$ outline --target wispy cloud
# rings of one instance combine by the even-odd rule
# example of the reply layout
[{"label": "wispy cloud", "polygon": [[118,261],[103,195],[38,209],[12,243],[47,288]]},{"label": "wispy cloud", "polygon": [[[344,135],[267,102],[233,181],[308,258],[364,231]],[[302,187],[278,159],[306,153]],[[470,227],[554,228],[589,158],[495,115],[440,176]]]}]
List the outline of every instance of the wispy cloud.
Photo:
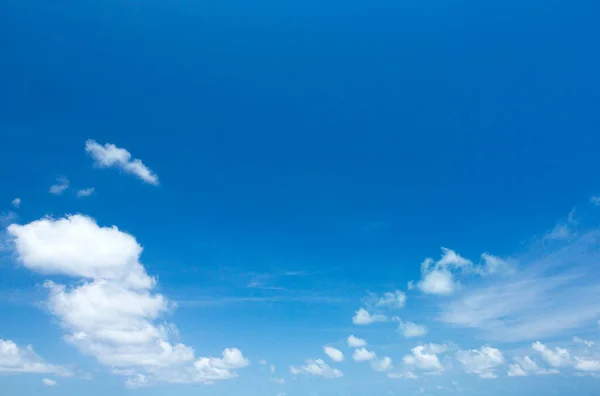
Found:
[{"label": "wispy cloud", "polygon": [[86,152],[93,158],[96,166],[106,168],[111,167],[115,167],[120,169],[127,173],[133,174],[143,181],[150,184],[155,185],[159,184],[158,176],[147,167],[141,160],[133,158],[131,154],[126,149],[120,148],[113,144],[109,143],[102,145],[91,139],[86,141],[85,148]]},{"label": "wispy cloud", "polygon": [[69,188],[69,181],[66,177],[62,176],[56,179],[56,183],[49,188],[49,193],[53,194],[54,195],[60,195],[66,190]]},{"label": "wispy cloud", "polygon": [[76,197],[88,197],[92,195],[95,191],[95,187],[91,187],[86,189],[81,189],[77,191],[76,195],[78,196]]},{"label": "wispy cloud", "polygon": [[600,297],[600,274],[597,270],[597,264],[600,260],[600,252],[597,248],[600,241],[600,231],[592,231],[568,243],[561,248],[547,253],[530,253],[516,259],[521,270],[509,277],[487,281],[467,287],[451,301],[442,305],[442,311],[439,319],[447,324],[479,330],[480,337],[487,340],[512,341],[526,341],[566,335],[570,331],[594,325],[600,313],[600,305],[596,304]]},{"label": "wispy cloud", "polygon": [[345,297],[341,297],[317,295],[280,295],[278,296],[225,296],[217,297],[211,296],[192,298],[188,298],[177,300],[177,305],[181,307],[201,307],[220,306],[236,304],[265,303],[297,303],[320,304],[344,304],[352,301]]},{"label": "wispy cloud", "polygon": [[16,208],[19,208],[21,204],[21,199],[17,197],[18,198],[13,199],[11,203],[12,206]]}]

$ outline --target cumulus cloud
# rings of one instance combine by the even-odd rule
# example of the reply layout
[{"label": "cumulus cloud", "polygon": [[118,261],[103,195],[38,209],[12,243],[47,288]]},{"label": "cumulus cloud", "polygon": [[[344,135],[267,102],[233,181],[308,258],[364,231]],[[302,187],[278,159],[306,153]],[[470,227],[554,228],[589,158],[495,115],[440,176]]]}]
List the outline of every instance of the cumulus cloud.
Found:
[{"label": "cumulus cloud", "polygon": [[61,177],[57,178],[56,183],[50,187],[49,192],[50,193],[54,195],[61,195],[64,191],[68,189],[70,184],[68,179],[65,177]]},{"label": "cumulus cloud", "polygon": [[546,363],[553,367],[563,367],[571,365],[571,358],[568,350],[561,348],[557,347],[553,349],[549,348],[543,344],[538,341],[532,344],[532,349],[538,352]]},{"label": "cumulus cloud", "polygon": [[310,359],[305,361],[305,365],[299,367],[291,366],[290,368],[290,372],[295,375],[303,374],[315,376],[320,376],[328,379],[337,378],[343,377],[343,372],[337,369],[333,369],[326,363],[320,359],[314,360]]},{"label": "cumulus cloud", "polygon": [[588,372],[600,372],[600,360],[591,359],[587,358],[575,357],[575,361],[574,368],[579,371]]},{"label": "cumulus cloud", "polygon": [[0,339],[0,373],[16,374],[19,373],[33,373],[54,374],[64,376],[71,375],[71,371],[64,367],[50,364],[45,362],[41,357],[36,354],[31,346],[19,347],[15,342],[8,340]]},{"label": "cumulus cloud", "polygon": [[406,338],[410,338],[419,337],[426,335],[428,331],[427,327],[411,322],[403,322],[401,321],[398,327],[398,331]]},{"label": "cumulus cloud", "polygon": [[375,352],[367,350],[366,348],[359,348],[354,351],[353,355],[353,359],[357,362],[361,362],[375,360],[376,356]]},{"label": "cumulus cloud", "polygon": [[133,174],[143,181],[150,184],[155,185],[159,184],[158,176],[145,166],[141,160],[132,158],[132,156],[126,149],[120,148],[113,144],[108,143],[101,145],[91,139],[86,141],[85,150],[93,159],[96,166],[106,168],[111,167],[115,167],[120,169],[127,173]]},{"label": "cumulus cloud", "polygon": [[470,374],[475,374],[482,378],[487,379],[497,378],[496,368],[504,364],[504,357],[501,351],[491,347],[486,346],[478,350],[477,349],[457,352],[456,358],[463,366],[466,372]]},{"label": "cumulus cloud", "polygon": [[88,197],[92,195],[94,193],[95,189],[94,187],[89,187],[91,188],[81,189],[76,192],[77,197]]},{"label": "cumulus cloud", "polygon": [[560,372],[555,369],[549,369],[540,368],[536,362],[532,360],[529,356],[526,356],[522,358],[515,357],[514,360],[516,363],[509,365],[508,376],[513,377],[521,376],[522,377],[532,375],[530,374],[541,375],[557,374]]},{"label": "cumulus cloud", "polygon": [[21,199],[17,197],[18,198],[16,198],[11,201],[11,205],[16,208],[19,208],[21,204]]},{"label": "cumulus cloud", "polygon": [[430,258],[426,259],[421,265],[422,280],[417,284],[419,288],[423,293],[442,295],[449,295],[455,292],[457,284],[451,271],[461,269],[468,269],[472,267],[472,262],[464,258],[451,249],[442,248],[442,257],[437,262]]},{"label": "cumulus cloud", "polygon": [[384,372],[391,370],[393,367],[393,363],[391,358],[387,356],[383,357],[385,358],[375,360],[371,362],[371,366],[375,371]]},{"label": "cumulus cloud", "polygon": [[175,307],[164,295],[153,292],[157,280],[149,275],[140,260],[142,249],[133,236],[114,227],[101,227],[91,218],[79,214],[58,219],[45,218],[23,225],[11,224],[8,229],[18,261],[25,267],[33,271],[48,275],[61,275],[75,278],[79,281],[71,286],[48,281],[44,284],[49,294],[47,304],[48,311],[57,319],[66,333],[64,339],[84,354],[96,358],[100,363],[120,370],[130,376],[126,384],[131,387],[144,386],[156,381],[181,382],[207,382],[216,380],[233,378],[237,375],[232,370],[246,366],[248,362],[239,350],[234,348],[224,350],[222,358],[202,357],[196,358],[193,348],[181,343],[171,343],[170,338],[178,332],[176,326],[161,319]]},{"label": "cumulus cloud", "polygon": [[359,348],[367,346],[367,342],[363,339],[360,338],[353,335],[350,335],[347,339],[347,343],[349,347],[354,348]]},{"label": "cumulus cloud", "polygon": [[362,308],[356,311],[355,315],[353,316],[352,320],[355,325],[368,325],[377,322],[384,322],[388,320],[387,316],[380,314],[376,314],[378,313],[373,314],[369,313],[366,309]]},{"label": "cumulus cloud", "polygon": [[59,384],[55,381],[51,379],[45,378],[43,378],[42,381],[43,384],[47,386],[55,386]]},{"label": "cumulus cloud", "polygon": [[344,360],[344,356],[342,352],[339,350],[335,348],[329,346],[325,346],[324,349],[324,353],[331,359],[336,362],[341,362]]},{"label": "cumulus cloud", "polygon": [[442,372],[444,369],[437,355],[446,351],[440,345],[432,344],[428,345],[421,345],[413,348],[410,355],[405,355],[403,358],[404,363],[409,366],[413,366],[423,371],[434,372]]}]

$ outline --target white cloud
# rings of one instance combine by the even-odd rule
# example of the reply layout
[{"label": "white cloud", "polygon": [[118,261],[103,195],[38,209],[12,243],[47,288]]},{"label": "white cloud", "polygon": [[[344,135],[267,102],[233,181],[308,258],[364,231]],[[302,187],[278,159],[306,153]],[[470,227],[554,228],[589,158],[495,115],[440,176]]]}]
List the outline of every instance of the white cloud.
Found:
[{"label": "white cloud", "polygon": [[452,250],[446,248],[442,248],[442,257],[436,262],[430,258],[426,259],[421,265],[422,280],[417,284],[419,288],[423,293],[442,295],[449,295],[454,293],[458,286],[454,279],[451,270],[457,270],[462,269],[467,270],[472,268],[472,262],[462,257]]},{"label": "white cloud", "polygon": [[263,359],[259,360],[258,359],[258,364],[261,365],[267,365],[267,361]]},{"label": "white cloud", "polygon": [[[600,272],[594,270],[594,266],[600,259],[597,243],[600,234],[600,230],[583,235],[577,239],[569,241],[558,249],[546,246],[513,258],[519,269],[512,277],[488,279],[482,282],[473,283],[462,289],[456,297],[441,305],[442,312],[438,319],[445,323],[460,327],[479,329],[478,336],[489,341],[517,342],[538,340],[547,338],[563,336],[578,329],[587,328],[596,322],[600,312],[600,305],[596,303],[600,298]],[[578,301],[575,310],[572,301]]]},{"label": "white cloud", "polygon": [[276,366],[274,365],[270,365],[269,368],[270,372],[273,373],[276,371]]},{"label": "white cloud", "polygon": [[375,360],[371,362],[371,367],[376,371],[385,372],[391,370],[393,367],[393,363],[391,358],[387,356],[383,357],[385,358]]},{"label": "white cloud", "polygon": [[290,372],[295,375],[302,374],[306,374],[315,376],[319,376],[330,379],[343,377],[343,372],[337,369],[333,369],[326,363],[320,359],[314,360],[310,359],[305,361],[305,365],[299,367],[291,366],[290,368]]},{"label": "white cloud", "polygon": [[325,346],[323,349],[325,354],[334,361],[337,362],[341,362],[344,360],[344,356],[342,352],[339,350],[335,348],[329,346]]},{"label": "white cloud", "polygon": [[553,367],[563,367],[571,365],[571,358],[568,350],[561,348],[557,347],[553,349],[549,348],[543,344],[538,341],[532,344],[532,348],[539,353],[544,361],[548,364]]},{"label": "white cloud", "polygon": [[234,370],[250,364],[237,348],[224,349],[223,358],[201,357],[196,359],[193,348],[181,343],[172,343],[168,340],[178,331],[175,325],[161,320],[162,316],[175,308],[163,295],[152,292],[157,280],[148,275],[143,265],[139,260],[142,249],[133,236],[114,227],[101,227],[91,218],[79,214],[58,219],[45,218],[25,225],[12,225],[7,228],[19,262],[26,268],[43,274],[71,276],[79,280],[73,287],[46,281],[45,286],[49,292],[47,307],[66,332],[65,340],[84,354],[95,357],[100,363],[133,375],[127,382],[127,386],[144,386],[157,381],[178,382],[207,382],[236,377]]},{"label": "white cloud", "polygon": [[81,189],[77,191],[76,195],[79,197],[88,197],[92,195],[94,193],[95,189],[94,187],[92,187],[85,189]]},{"label": "white cloud", "polygon": [[389,373],[388,376],[389,378],[398,379],[398,378],[405,379],[416,379],[419,377],[410,371],[406,371],[408,372],[398,373]]},{"label": "white cloud", "polygon": [[466,372],[470,374],[475,374],[482,378],[486,379],[497,378],[496,368],[504,363],[504,357],[501,351],[491,347],[486,346],[478,350],[461,351],[457,352],[456,358],[463,366]]},{"label": "white cloud", "polygon": [[375,352],[371,351],[369,351],[365,348],[359,348],[354,351],[353,356],[353,360],[358,361],[356,362],[361,362],[375,360],[376,356]]},{"label": "white cloud", "polygon": [[574,368],[577,370],[587,372],[600,372],[600,360],[597,360],[585,358],[575,357],[575,363]]},{"label": "white cloud", "polygon": [[569,214],[567,220],[560,222],[550,231],[544,236],[544,239],[549,240],[567,240],[575,236],[576,232],[575,227],[577,226],[577,222],[575,219],[575,208]]},{"label": "white cloud", "polygon": [[406,338],[410,338],[419,337],[426,335],[428,331],[427,327],[410,322],[400,322],[397,330]]},{"label": "white cloud", "polygon": [[117,147],[113,144],[108,143],[101,145],[92,140],[87,140],[85,150],[93,158],[97,166],[106,168],[111,167],[115,167],[134,175],[145,182],[150,184],[157,185],[159,184],[158,176],[143,164],[141,160],[132,158],[131,154],[125,149]]},{"label": "white cloud", "polygon": [[483,276],[501,274],[513,274],[515,271],[514,265],[510,262],[496,256],[491,255],[487,253],[483,253],[481,256],[482,264],[476,268],[475,267],[475,272]]},{"label": "white cloud", "polygon": [[386,307],[392,309],[398,309],[404,307],[407,299],[406,294],[401,291],[397,290],[394,292],[387,292],[382,296],[378,299],[375,305],[379,307]]},{"label": "white cloud", "polygon": [[55,386],[59,384],[55,381],[51,379],[45,378],[43,378],[42,381],[44,385],[49,386]]},{"label": "white cloud", "polygon": [[355,314],[352,319],[352,320],[355,325],[368,325],[377,322],[384,322],[388,320],[387,316],[380,314],[370,314],[365,308],[360,308]]},{"label": "white cloud", "polygon": [[270,378],[269,381],[274,383],[283,384],[285,383],[285,379],[280,377],[278,378]]},{"label": "white cloud", "polygon": [[411,354],[403,356],[403,360],[406,365],[413,366],[423,371],[436,372],[442,372],[444,369],[438,357],[436,352],[441,353],[435,344],[429,344],[434,346],[434,348],[423,345],[415,347],[411,350]]},{"label": "white cloud", "polygon": [[598,196],[592,196],[590,199],[590,201],[592,204],[596,206],[600,206],[600,197]]},{"label": "white cloud", "polygon": [[349,347],[354,348],[359,348],[367,346],[367,342],[363,339],[360,338],[353,335],[350,335],[347,339],[347,343]]},{"label": "white cloud", "polygon": [[34,352],[32,346],[20,347],[14,342],[9,340],[0,339],[0,373],[7,373],[11,374],[24,373],[35,373],[54,374],[64,376],[72,375],[67,368],[46,363],[45,361]]},{"label": "white cloud", "polygon": [[514,358],[516,363],[509,365],[508,376],[512,377],[519,376],[528,376],[531,374],[540,375],[544,375],[557,374],[560,372],[554,368],[549,370],[540,368],[536,362],[532,360],[529,356],[526,356],[522,358]]},{"label": "white cloud", "polygon": [[595,342],[582,339],[576,336],[575,335],[572,339],[574,343],[584,345],[589,348],[593,347],[595,344]]},{"label": "white cloud", "polygon": [[65,177],[61,177],[57,178],[57,183],[51,186],[49,190],[50,194],[58,195],[62,194],[65,190],[69,188],[69,180]]},{"label": "white cloud", "polygon": [[17,197],[18,198],[16,198],[11,201],[11,205],[16,208],[19,208],[21,204],[21,199]]}]

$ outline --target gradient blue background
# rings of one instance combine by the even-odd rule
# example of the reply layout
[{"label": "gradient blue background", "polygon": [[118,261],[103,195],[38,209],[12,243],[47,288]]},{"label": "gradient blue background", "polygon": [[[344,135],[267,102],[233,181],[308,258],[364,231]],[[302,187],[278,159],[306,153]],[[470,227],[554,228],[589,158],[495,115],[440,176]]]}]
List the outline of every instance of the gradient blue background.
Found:
[{"label": "gradient blue background", "polygon": [[[534,235],[545,232],[575,204],[600,191],[598,149],[600,145],[600,4],[596,1],[442,1],[438,0],[366,1],[195,1],[161,0],[130,1],[0,0],[0,201],[8,203],[17,195],[25,202],[19,212],[22,221],[31,221],[45,214],[87,213],[104,225],[114,224],[134,234],[145,248],[142,261],[160,280],[160,291],[181,304],[173,319],[197,350],[232,342],[251,357],[266,353],[282,367],[305,358],[305,350],[347,336],[351,316],[365,290],[386,291],[419,277],[419,261],[446,245],[469,257],[488,251],[508,256]],[[0,336],[33,344],[40,355],[59,363],[77,362],[92,371],[99,366],[60,341],[61,330],[31,302],[40,291],[31,285],[43,280],[5,261],[0,268]],[[63,381],[59,387],[46,389],[26,376],[0,377],[0,394],[87,394],[276,395],[278,388],[252,374],[252,367],[237,380],[213,386],[171,386],[125,391],[119,378],[107,376],[101,381]],[[87,137],[127,148],[161,176],[160,189],[93,168],[82,147]],[[480,395],[529,394],[596,395],[600,386],[597,380],[577,379],[554,377],[493,384],[465,378]],[[299,293],[331,297],[332,301],[202,303],[198,300],[277,296],[278,291],[245,288],[253,273],[301,270],[311,274],[279,282]],[[343,383],[303,381],[297,394],[354,395],[413,392],[418,385],[353,381],[350,368]],[[98,193],[86,200],[49,196],[46,189],[60,175],[67,175],[74,186],[95,187]],[[372,330],[383,345],[401,342],[389,334]],[[449,331],[457,341],[469,333]]]}]

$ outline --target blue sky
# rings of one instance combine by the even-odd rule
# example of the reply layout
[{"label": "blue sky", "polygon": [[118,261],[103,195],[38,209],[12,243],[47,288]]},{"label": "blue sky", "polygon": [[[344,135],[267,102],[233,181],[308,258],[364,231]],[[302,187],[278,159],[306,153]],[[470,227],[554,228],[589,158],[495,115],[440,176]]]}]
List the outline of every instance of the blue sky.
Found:
[{"label": "blue sky", "polygon": [[591,1],[376,1],[372,2],[260,1],[68,1],[0,0],[0,227],[0,389],[16,396],[48,395],[322,395],[596,395],[600,386],[600,243],[600,180],[598,176],[600,60],[597,51],[599,5]]}]

